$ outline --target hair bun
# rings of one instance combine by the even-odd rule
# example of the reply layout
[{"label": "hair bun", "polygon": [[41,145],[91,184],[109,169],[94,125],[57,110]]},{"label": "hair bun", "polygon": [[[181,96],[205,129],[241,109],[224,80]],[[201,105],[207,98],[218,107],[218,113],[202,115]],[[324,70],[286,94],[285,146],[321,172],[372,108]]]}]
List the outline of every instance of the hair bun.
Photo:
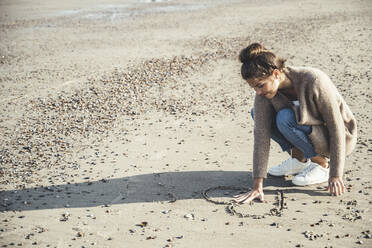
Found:
[{"label": "hair bun", "polygon": [[244,49],[240,52],[239,59],[241,63],[245,63],[255,58],[260,54],[264,52],[267,52],[267,50],[264,46],[259,43],[253,43]]}]

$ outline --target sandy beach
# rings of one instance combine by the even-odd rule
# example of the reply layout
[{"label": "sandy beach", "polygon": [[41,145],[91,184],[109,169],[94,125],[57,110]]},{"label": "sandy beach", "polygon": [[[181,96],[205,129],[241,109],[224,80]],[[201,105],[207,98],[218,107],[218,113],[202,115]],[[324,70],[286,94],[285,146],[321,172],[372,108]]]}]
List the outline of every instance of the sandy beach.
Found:
[{"label": "sandy beach", "polygon": [[[372,28],[372,2],[368,0],[312,0],[308,1],[280,0],[259,1],[253,0],[179,0],[159,1],[143,0],[21,1],[1,0],[0,8],[0,247],[224,247],[372,247],[371,231],[372,223],[372,92],[371,88]],[[233,208],[228,203],[232,196],[252,186],[253,122],[250,113],[255,93],[240,77],[239,51],[253,42],[260,42],[288,60],[287,65],[317,67],[328,74],[352,110],[358,122],[358,141],[355,151],[346,158],[344,177],[346,193],[339,197],[332,197],[325,191],[327,184],[300,187],[292,185],[290,177],[269,177],[264,181],[265,203],[244,204]],[[289,157],[272,141],[269,168]],[[205,200],[204,193],[215,203]]]}]

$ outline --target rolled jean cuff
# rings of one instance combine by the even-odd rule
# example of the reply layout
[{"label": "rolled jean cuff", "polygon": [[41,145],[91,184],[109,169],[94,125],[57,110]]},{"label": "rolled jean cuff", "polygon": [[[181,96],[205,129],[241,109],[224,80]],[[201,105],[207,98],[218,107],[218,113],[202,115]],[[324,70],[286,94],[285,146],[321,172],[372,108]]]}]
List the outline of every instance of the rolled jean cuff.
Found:
[{"label": "rolled jean cuff", "polygon": [[[284,152],[288,151],[294,147],[295,146],[290,146],[286,144],[279,144],[283,152]],[[303,153],[305,158],[308,159],[314,157],[318,155],[316,152],[310,152],[308,153]]]},{"label": "rolled jean cuff", "polygon": [[305,153],[304,152],[304,157],[307,159],[318,156],[318,155],[314,150],[313,152]]},{"label": "rolled jean cuff", "polygon": [[295,146],[291,146],[287,144],[282,144],[278,143],[280,146],[283,152],[289,151],[290,149],[294,147]]}]

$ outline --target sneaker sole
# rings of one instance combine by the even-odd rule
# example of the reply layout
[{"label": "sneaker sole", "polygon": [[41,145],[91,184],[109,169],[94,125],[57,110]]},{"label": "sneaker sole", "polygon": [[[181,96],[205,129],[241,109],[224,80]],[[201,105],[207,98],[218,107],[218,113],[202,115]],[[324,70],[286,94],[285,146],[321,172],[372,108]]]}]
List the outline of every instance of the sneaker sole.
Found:
[{"label": "sneaker sole", "polygon": [[275,177],[283,177],[286,175],[278,175],[272,174],[268,172],[268,175]]},{"label": "sneaker sole", "polygon": [[299,172],[290,174],[286,174],[276,175],[269,172],[267,173],[270,175],[276,177],[283,177],[293,175],[298,175],[296,174],[301,173]]},{"label": "sneaker sole", "polygon": [[306,186],[320,184],[325,183],[329,180],[326,181],[316,182],[308,184],[297,184],[292,181],[292,184],[296,186]]}]

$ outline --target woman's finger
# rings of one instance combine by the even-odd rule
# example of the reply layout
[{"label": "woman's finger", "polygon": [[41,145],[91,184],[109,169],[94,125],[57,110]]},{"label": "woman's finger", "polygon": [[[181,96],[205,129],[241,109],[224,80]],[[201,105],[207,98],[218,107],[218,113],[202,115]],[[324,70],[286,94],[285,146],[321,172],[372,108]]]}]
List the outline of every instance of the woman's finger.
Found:
[{"label": "woman's finger", "polygon": [[254,193],[252,194],[247,198],[243,201],[241,202],[244,203],[249,203],[250,202],[258,196],[257,193]]},{"label": "woman's finger", "polygon": [[247,197],[239,201],[238,203],[242,204],[246,202],[248,198],[249,200],[250,197],[251,196]]},{"label": "woman's finger", "polygon": [[235,198],[248,194],[246,193],[248,192],[236,195],[232,196]]},{"label": "woman's finger", "polygon": [[235,198],[240,199],[241,199],[246,197],[250,195],[252,193],[248,192],[243,194],[242,194]]},{"label": "woman's finger", "polygon": [[333,190],[334,196],[338,196],[337,185],[337,183],[334,183],[333,186],[334,189]]},{"label": "woman's finger", "polygon": [[336,187],[335,183],[332,182],[331,185],[331,194],[332,196],[336,195]]},{"label": "woman's finger", "polygon": [[345,191],[345,187],[343,181],[341,181],[341,193],[342,195]]},{"label": "woman's finger", "polygon": [[234,197],[238,197],[246,195],[252,192],[250,191],[236,195],[232,196]]},{"label": "woman's finger", "polygon": [[338,183],[336,182],[334,182],[334,195],[337,196],[338,196],[338,192],[339,194],[338,189],[339,191],[338,187]]},{"label": "woman's finger", "polygon": [[337,184],[335,183],[334,182],[333,189],[334,196],[338,196],[337,188]]},{"label": "woman's finger", "polygon": [[259,196],[260,201],[263,202],[264,202],[264,194],[262,193],[260,193]]},{"label": "woman's finger", "polygon": [[234,199],[232,199],[236,202],[241,202],[241,201],[246,199],[247,198],[251,195],[251,192],[246,193],[242,194],[241,195]]},{"label": "woman's finger", "polygon": [[247,198],[249,196],[241,196],[241,197],[233,199],[235,202],[239,202]]},{"label": "woman's finger", "polygon": [[343,183],[342,180],[338,182],[337,183],[338,191],[339,195],[342,195],[344,192],[345,188]]},{"label": "woman's finger", "polygon": [[341,196],[342,192],[342,187],[341,182],[337,182],[336,184],[338,196]]},{"label": "woman's finger", "polygon": [[244,201],[248,198],[250,197],[248,196],[246,196],[241,198],[235,199],[233,200],[237,203],[240,203]]}]

